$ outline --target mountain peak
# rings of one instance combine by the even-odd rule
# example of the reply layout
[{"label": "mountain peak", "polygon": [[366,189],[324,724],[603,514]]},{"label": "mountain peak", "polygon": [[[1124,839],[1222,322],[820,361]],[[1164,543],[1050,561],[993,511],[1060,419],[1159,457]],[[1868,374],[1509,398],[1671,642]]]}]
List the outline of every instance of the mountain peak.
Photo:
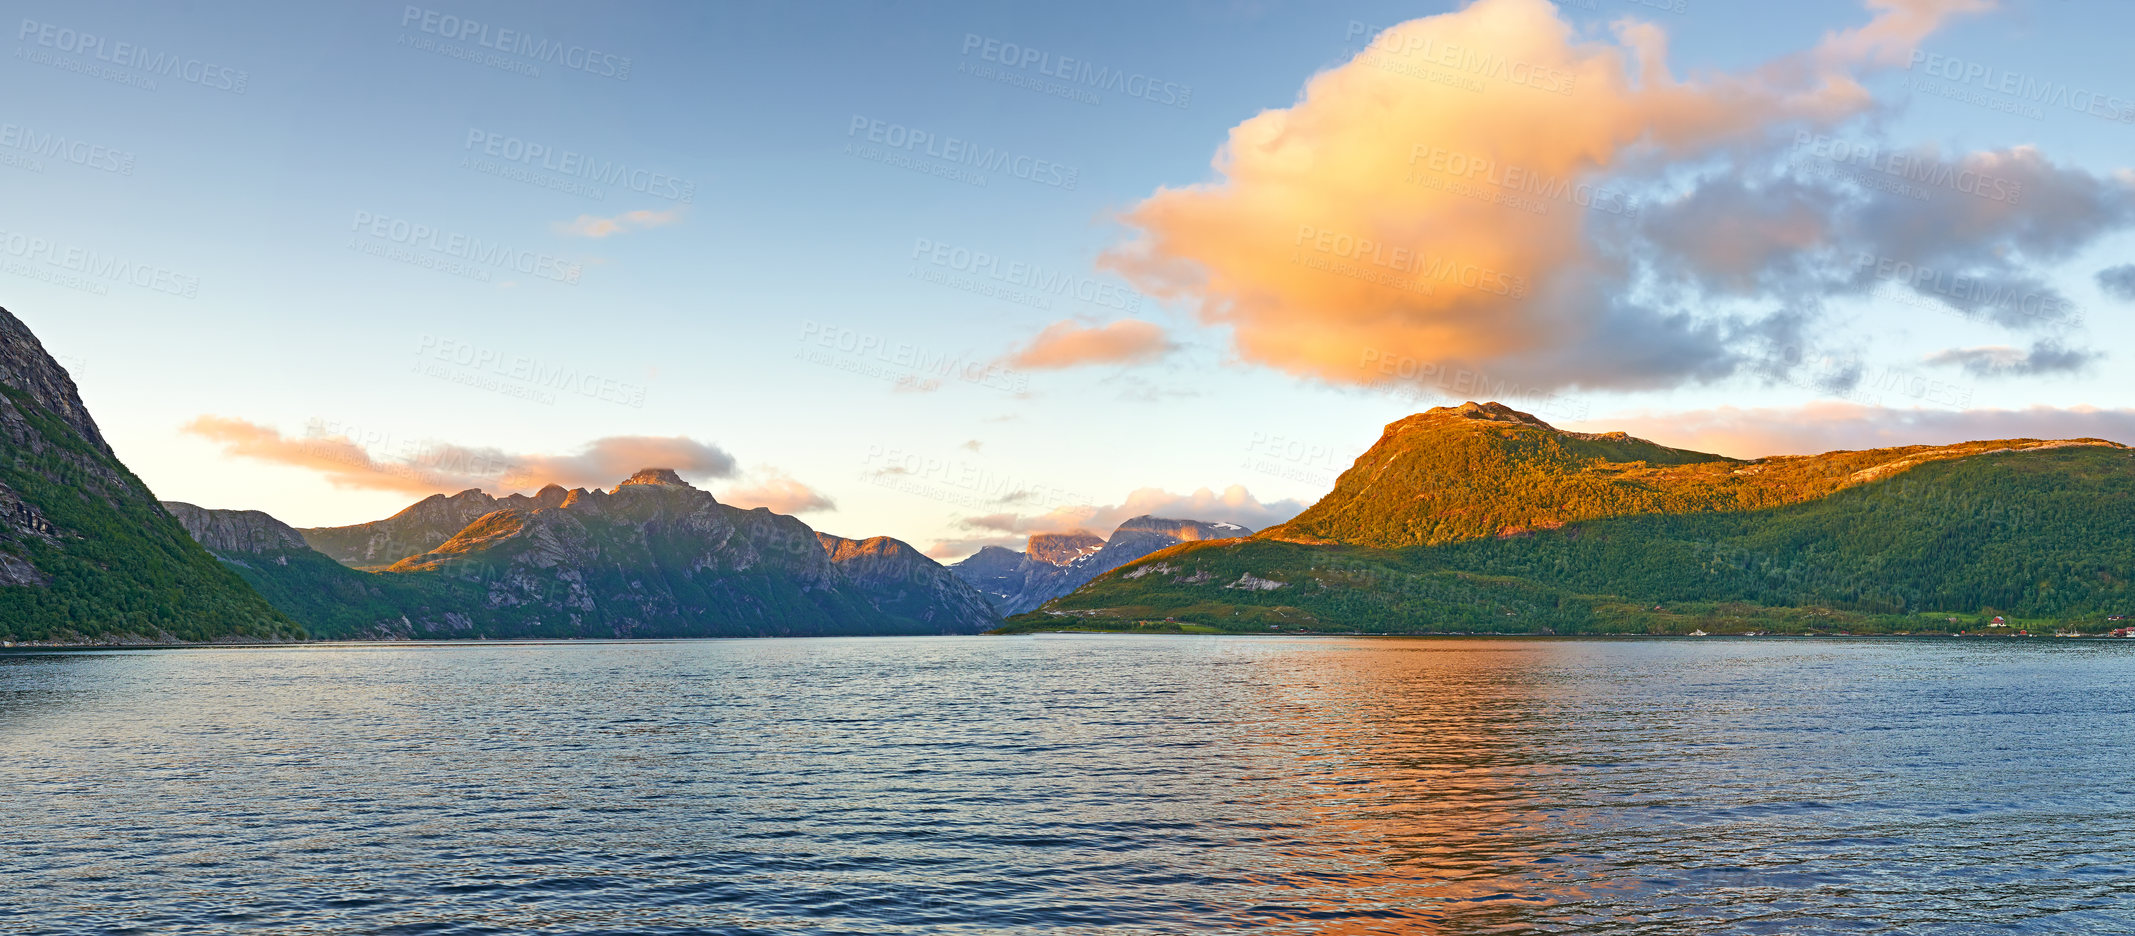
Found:
[{"label": "mountain peak", "polygon": [[671,468],[645,468],[640,470],[616,486],[617,491],[632,485],[661,485],[694,489]]},{"label": "mountain peak", "polygon": [[1418,416],[1423,417],[1455,418],[1524,425],[1545,430],[1556,431],[1554,427],[1537,417],[1494,401],[1481,403],[1469,401],[1456,406],[1433,407]]}]

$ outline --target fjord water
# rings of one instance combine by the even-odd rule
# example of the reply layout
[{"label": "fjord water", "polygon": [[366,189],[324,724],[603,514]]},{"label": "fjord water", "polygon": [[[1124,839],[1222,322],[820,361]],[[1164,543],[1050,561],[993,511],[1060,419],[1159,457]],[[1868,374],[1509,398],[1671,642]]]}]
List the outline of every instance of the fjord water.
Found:
[{"label": "fjord water", "polygon": [[0,655],[0,932],[611,933],[1168,933],[1199,930],[1292,933],[2123,933],[2135,931],[2135,801],[2124,775],[2134,741],[2135,641],[1417,640],[1045,636],[282,648]]}]

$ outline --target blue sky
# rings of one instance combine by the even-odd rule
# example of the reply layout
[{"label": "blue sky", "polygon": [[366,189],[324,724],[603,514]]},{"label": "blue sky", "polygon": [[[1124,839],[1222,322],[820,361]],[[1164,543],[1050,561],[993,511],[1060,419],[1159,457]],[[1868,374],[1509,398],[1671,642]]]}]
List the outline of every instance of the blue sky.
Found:
[{"label": "blue sky", "polygon": [[[441,452],[476,451],[588,485],[640,442],[587,450],[597,439],[689,438],[707,490],[800,509],[812,526],[847,536],[890,534],[948,555],[1083,517],[1102,534],[1131,504],[1261,524],[1319,496],[1392,419],[1472,395],[1443,384],[1390,393],[1245,344],[1199,302],[1101,258],[1144,233],[1125,216],[1160,189],[1216,181],[1210,160],[1242,121],[1294,104],[1315,73],[1344,66],[1377,29],[1463,8],[1455,3],[906,4],[13,4],[1,146],[8,267],[0,297],[69,368],[118,452],[161,496],[319,525],[375,520],[489,462],[423,466]],[[1860,72],[1875,101],[1819,135],[1961,154],[2033,146],[2061,173],[2084,173],[2101,218],[2017,270],[2083,310],[2080,328],[2008,328],[1887,290],[1818,294],[1807,354],[1635,379],[1610,361],[1572,369],[1493,358],[1539,394],[1514,403],[1583,429],[1626,428],[1672,443],[1781,448],[1857,447],[1876,424],[1938,442],[2030,424],[2037,434],[2094,434],[2130,424],[2129,303],[2102,291],[2096,273],[2135,258],[2119,205],[2135,124],[2061,106],[2009,114],[1995,82],[2049,81],[2135,104],[2118,39],[2135,33],[2135,7],[2035,0],[1949,17],[1916,45],[1961,81],[1901,67]],[[1624,17],[1664,29],[1675,77],[1749,74],[1876,16],[1859,2],[1656,5],[1596,0],[1558,8],[1583,38],[1607,44]],[[1619,163],[1619,186],[1661,210],[1688,254],[1713,238],[1692,196],[1720,197],[1711,168],[1757,147],[1731,140],[1669,165]],[[1017,354],[1055,323],[1098,330],[1125,319],[1151,329],[1122,350],[1098,343],[1074,366]],[[1769,356],[1770,314],[1804,298],[1793,285],[1728,297],[1766,325],[1731,332],[1727,347]],[[1083,85],[1037,91],[1023,49],[1060,75],[1085,66],[1132,74],[1149,99]],[[886,145],[916,132],[996,163],[984,172]],[[986,295],[1011,268],[1058,273],[1063,295]],[[1827,159],[1829,151],[1770,146],[1798,132],[1783,114],[1762,122],[1762,157]],[[619,182],[591,185],[553,169],[572,159],[619,171]],[[470,244],[505,247],[504,263],[443,270]],[[149,273],[69,281],[82,263],[116,260]],[[1293,299],[1266,311],[1289,328],[1317,312]],[[2040,341],[2083,360],[2050,367]]]}]

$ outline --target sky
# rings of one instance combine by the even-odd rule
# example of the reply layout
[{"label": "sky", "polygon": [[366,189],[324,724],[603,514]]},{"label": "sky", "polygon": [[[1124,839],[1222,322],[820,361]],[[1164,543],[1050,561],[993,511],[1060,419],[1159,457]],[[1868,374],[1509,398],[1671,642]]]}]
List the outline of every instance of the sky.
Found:
[{"label": "sky", "polygon": [[1495,398],[1569,429],[1611,430],[1739,457],[2011,436],[2134,439],[2135,81],[2123,64],[2135,6],[2103,0],[1822,0],[1758,5],[1699,0],[1078,3],[174,4],[12,2],[0,124],[0,298],[69,370],[119,456],[163,499],[265,511],[298,527],[373,521],[433,492],[610,486],[640,467],[671,467],[726,502],[796,513],[819,531],[900,537],[945,560],[1047,531],[1110,528],[1140,512],[1267,527],[1310,505],[1395,419],[1432,406]]}]

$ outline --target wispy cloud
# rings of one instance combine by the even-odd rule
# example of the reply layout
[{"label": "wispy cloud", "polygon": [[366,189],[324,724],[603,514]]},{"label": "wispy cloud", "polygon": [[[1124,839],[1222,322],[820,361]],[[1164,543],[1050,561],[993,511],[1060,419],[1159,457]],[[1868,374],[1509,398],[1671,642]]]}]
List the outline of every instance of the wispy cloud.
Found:
[{"label": "wispy cloud", "polygon": [[342,434],[283,435],[279,430],[241,419],[203,414],[181,428],[184,433],[217,443],[226,455],[317,472],[335,487],[427,494],[481,488],[496,493],[531,490],[553,482],[568,487],[602,487],[615,484],[641,468],[668,467],[684,477],[699,480],[732,477],[736,470],[734,459],[718,447],[684,437],[616,436],[597,439],[570,454],[517,453],[495,448],[438,443],[387,456],[375,455]]},{"label": "wispy cloud", "polygon": [[2100,271],[2095,275],[2100,288],[2109,296],[2124,301],[2135,302],[2135,264],[2121,264]]},{"label": "wispy cloud", "polygon": [[1145,321],[1125,319],[1101,326],[1091,326],[1069,319],[1055,322],[1044,329],[1025,346],[1013,352],[1007,360],[1011,366],[1029,369],[1065,368],[1089,364],[1132,364],[1157,360],[1174,348],[1161,327]]},{"label": "wispy cloud", "polygon": [[2041,340],[2028,349],[2006,346],[1989,346],[1947,349],[1930,355],[1925,359],[1927,364],[1956,366],[1973,375],[1982,377],[2019,376],[2080,371],[2104,357],[2102,352],[2066,347],[2053,340]]},{"label": "wispy cloud", "polygon": [[617,234],[678,223],[683,217],[683,208],[663,210],[642,209],[626,212],[612,217],[604,218],[584,213],[569,222],[558,222],[555,226],[558,233],[570,236],[602,238]]}]

